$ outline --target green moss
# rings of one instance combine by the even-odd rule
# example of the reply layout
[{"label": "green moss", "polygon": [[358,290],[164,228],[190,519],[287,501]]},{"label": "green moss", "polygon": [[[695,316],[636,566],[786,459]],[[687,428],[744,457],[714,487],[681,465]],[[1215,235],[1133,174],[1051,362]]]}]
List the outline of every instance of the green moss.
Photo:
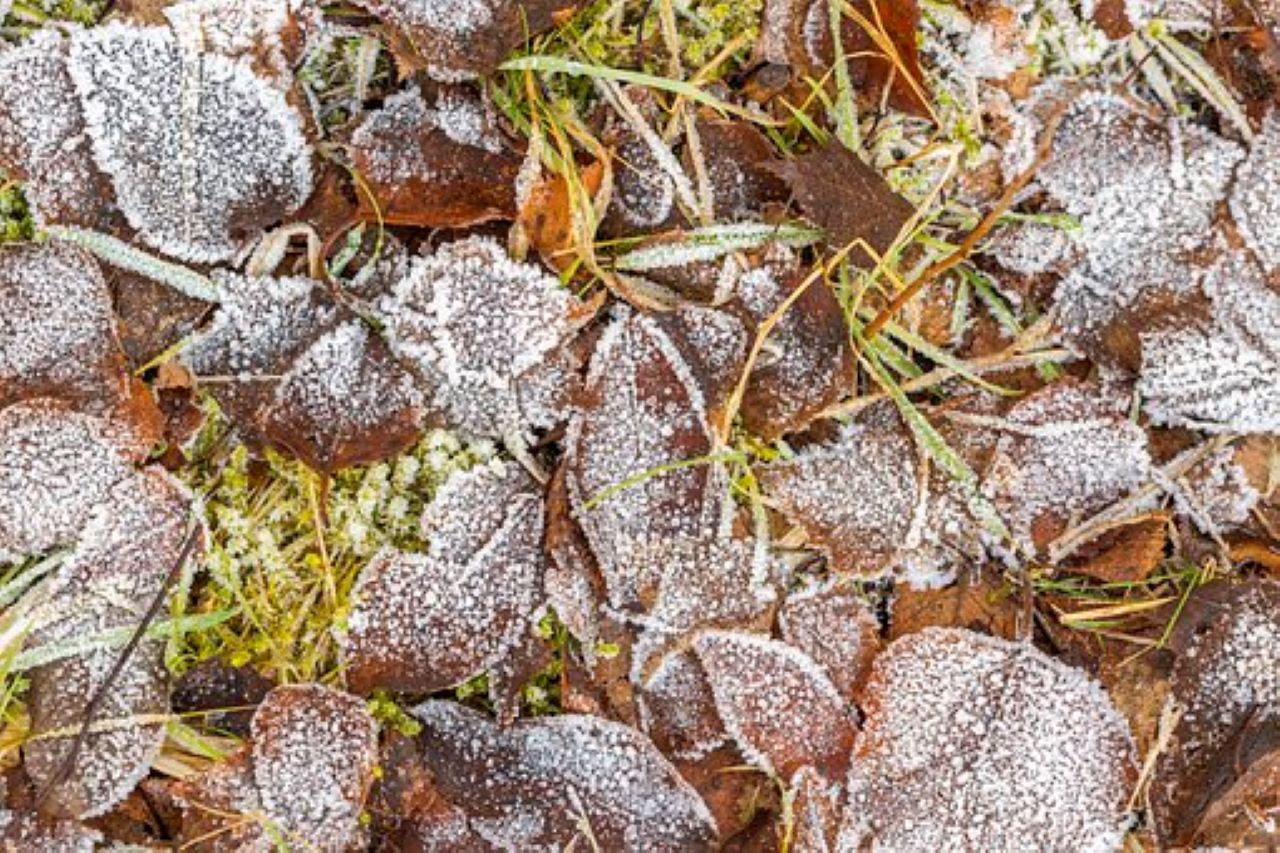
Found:
[{"label": "green moss", "polygon": [[301,464],[269,452],[260,460],[228,436],[228,427],[215,413],[196,444],[192,464],[181,474],[203,499],[210,537],[196,578],[175,597],[174,615],[234,609],[236,616],[206,631],[188,633],[170,645],[169,666],[178,673],[199,661],[216,656],[234,665],[248,665],[284,682],[339,679],[340,673],[334,630],[341,630],[349,611],[351,589],[368,560],[384,545],[413,551],[425,548],[418,528],[422,508],[448,476],[494,456],[496,449],[485,443],[465,445],[449,432],[433,431],[403,455],[383,463],[343,471],[328,482]]},{"label": "green moss", "polygon": [[0,179],[0,243],[24,241],[32,239],[35,229],[28,205],[20,187],[15,183],[5,183]]}]

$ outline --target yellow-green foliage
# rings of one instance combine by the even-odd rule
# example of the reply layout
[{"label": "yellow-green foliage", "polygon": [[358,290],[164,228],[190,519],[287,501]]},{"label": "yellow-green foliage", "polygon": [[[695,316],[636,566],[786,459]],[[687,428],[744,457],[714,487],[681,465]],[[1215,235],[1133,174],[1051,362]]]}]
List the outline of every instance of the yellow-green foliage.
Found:
[{"label": "yellow-green foliage", "polygon": [[19,187],[15,184],[6,184],[0,179],[0,243],[29,240],[33,233],[33,225],[25,199]]},{"label": "yellow-green foliage", "polygon": [[[178,673],[197,661],[216,656],[234,665],[250,665],[281,681],[333,680],[339,676],[334,630],[341,630],[349,607],[350,591],[364,565],[383,545],[421,551],[419,520],[423,506],[449,475],[492,457],[496,448],[486,443],[466,445],[449,432],[432,431],[407,453],[385,463],[342,471],[329,481],[298,463],[271,453],[256,461],[244,446],[233,444],[224,455],[205,460],[197,450],[186,478],[204,501],[211,539],[191,588],[175,598],[175,614],[235,609],[235,616],[207,631],[185,635],[171,652],[169,664]],[[216,420],[199,442],[205,447],[223,446],[224,425]]]}]

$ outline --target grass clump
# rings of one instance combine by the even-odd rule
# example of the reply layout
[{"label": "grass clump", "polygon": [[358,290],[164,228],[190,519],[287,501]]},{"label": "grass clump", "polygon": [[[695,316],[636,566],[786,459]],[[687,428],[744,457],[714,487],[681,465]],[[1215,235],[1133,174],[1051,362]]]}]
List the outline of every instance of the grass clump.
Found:
[{"label": "grass clump", "polygon": [[33,238],[35,228],[28,205],[20,187],[15,183],[8,183],[0,179],[0,243],[27,241]]}]

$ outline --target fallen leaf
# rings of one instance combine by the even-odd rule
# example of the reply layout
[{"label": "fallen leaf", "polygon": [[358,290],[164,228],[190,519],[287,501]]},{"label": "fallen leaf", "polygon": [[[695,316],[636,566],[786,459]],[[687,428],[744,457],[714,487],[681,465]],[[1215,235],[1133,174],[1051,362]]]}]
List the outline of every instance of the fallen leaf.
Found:
[{"label": "fallen leaf", "polygon": [[498,128],[496,118],[477,90],[461,86],[442,88],[429,103],[417,85],[389,97],[381,109],[372,112],[352,135],[350,144],[353,166],[367,185],[367,190],[358,194],[361,217],[371,222],[434,228],[459,228],[497,219],[516,218],[516,185],[522,159]]},{"label": "fallen leaf", "polygon": [[799,590],[788,595],[779,610],[778,620],[782,637],[789,644],[806,654],[821,666],[844,697],[851,699],[855,688],[865,677],[871,662],[880,649],[879,624],[872,610],[851,586],[836,579]]},{"label": "fallen leaf", "polygon": [[763,771],[787,781],[802,767],[814,767],[828,779],[843,779],[857,727],[851,706],[816,662],[792,646],[758,635],[720,631],[705,631],[695,637],[692,645],[707,675],[721,719],[746,757]]},{"label": "fallen leaf", "polygon": [[[550,268],[562,273],[566,272],[577,263],[578,257],[575,251],[578,242],[575,203],[568,180],[561,174],[541,178],[529,191],[528,197],[522,201],[517,218],[529,243]],[[605,171],[603,162],[595,161],[579,169],[578,179],[586,193],[594,200],[602,185]]]},{"label": "fallen leaf", "polygon": [[989,571],[963,571],[954,582],[944,587],[920,589],[898,586],[891,604],[887,638],[891,641],[934,627],[945,628],[961,628],[1009,640],[1018,638],[1021,618],[1021,605],[1014,592]]},{"label": "fallen leaf", "polygon": [[607,850],[670,851],[702,847],[714,839],[716,828],[704,802],[642,734],[628,727],[593,717],[570,715],[525,720],[503,730],[479,713],[451,702],[427,701],[412,711],[422,723],[423,758],[439,791],[466,814],[470,827],[492,846],[525,849],[546,846],[562,847],[592,842]]},{"label": "fallen leaf", "polygon": [[542,602],[544,503],[537,486],[516,463],[474,469],[447,480],[424,513],[424,533],[430,544],[426,554],[409,554],[385,549],[364,569],[353,591],[354,604],[342,642],[348,682],[355,691],[365,694],[378,687],[422,694],[452,687],[503,665],[530,633],[534,611]]},{"label": "fallen leaf", "polygon": [[1133,745],[1126,724],[1099,687],[1084,674],[1050,658],[1028,644],[1013,643],[956,629],[930,629],[893,642],[877,659],[863,694],[864,727],[856,747],[848,783],[849,797],[841,833],[841,846],[881,845],[894,848],[935,849],[960,840],[971,848],[1108,849],[1120,846],[1129,824],[1126,802],[1136,775]]},{"label": "fallen leaf", "polygon": [[377,725],[360,699],[314,683],[279,687],[269,693],[253,716],[250,743],[230,758],[214,765],[204,774],[179,783],[174,792],[184,807],[184,840],[189,844],[198,842],[214,851],[274,850],[283,838],[288,844],[333,851],[362,849],[368,840],[360,815],[373,782],[377,760]]},{"label": "fallen leaf", "polygon": [[1229,795],[1234,785],[1280,744],[1280,673],[1274,663],[1280,656],[1280,584],[1257,580],[1235,584],[1222,582],[1202,588],[1188,602],[1178,634],[1170,700],[1177,721],[1155,765],[1150,796],[1157,832],[1163,844],[1188,846],[1198,840],[1201,824],[1220,798]]}]

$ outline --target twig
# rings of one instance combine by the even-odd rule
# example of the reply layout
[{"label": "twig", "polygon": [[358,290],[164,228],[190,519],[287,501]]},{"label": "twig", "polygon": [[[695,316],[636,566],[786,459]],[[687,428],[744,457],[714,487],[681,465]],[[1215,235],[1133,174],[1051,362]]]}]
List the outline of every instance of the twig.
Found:
[{"label": "twig", "polygon": [[151,624],[158,614],[171,588],[199,541],[200,525],[193,525],[184,542],[181,550],[130,639],[114,662],[112,667],[87,704],[81,722],[68,752],[56,767],[37,800],[37,810],[43,806],[56,788],[66,779],[74,768],[93,721],[121,673],[141,642]]}]

